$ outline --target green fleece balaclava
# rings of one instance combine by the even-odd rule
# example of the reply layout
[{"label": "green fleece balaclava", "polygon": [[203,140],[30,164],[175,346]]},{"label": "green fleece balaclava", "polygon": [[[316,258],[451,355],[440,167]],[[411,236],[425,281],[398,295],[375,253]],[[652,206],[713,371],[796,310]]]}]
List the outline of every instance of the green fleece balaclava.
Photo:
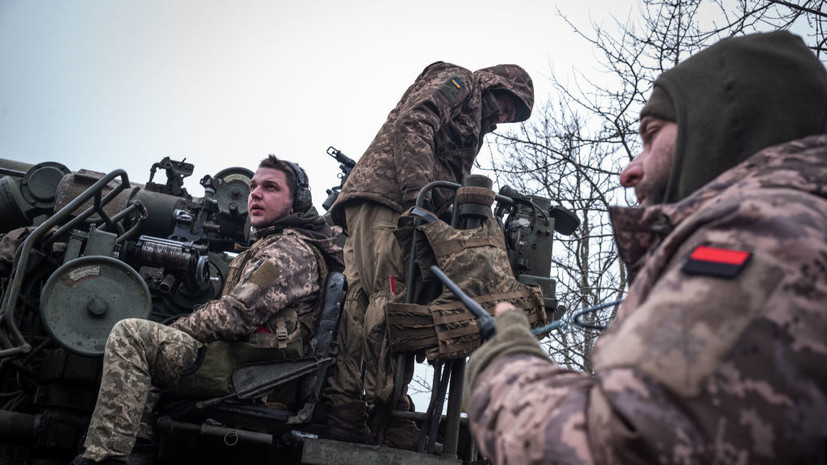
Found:
[{"label": "green fleece balaclava", "polygon": [[686,197],[727,170],[765,148],[810,135],[825,133],[827,108],[827,71],[799,37],[783,31],[725,39],[686,60],[674,68],[665,72],[656,80],[652,98],[642,111],[641,116],[651,115],[678,122],[678,131],[673,164],[663,203],[676,202]]}]

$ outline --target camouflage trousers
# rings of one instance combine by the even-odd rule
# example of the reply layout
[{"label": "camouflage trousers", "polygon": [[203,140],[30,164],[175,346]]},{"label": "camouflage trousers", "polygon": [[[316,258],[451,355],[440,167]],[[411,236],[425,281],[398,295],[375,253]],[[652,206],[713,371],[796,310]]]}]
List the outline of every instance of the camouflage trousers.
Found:
[{"label": "camouflage trousers", "polygon": [[83,457],[96,461],[111,457],[123,459],[132,451],[140,428],[144,411],[153,400],[150,392],[154,386],[163,389],[174,388],[181,372],[195,362],[198,350],[203,345],[188,334],[162,324],[142,319],[126,319],[118,322],[112,329],[105,347],[101,385],[84,446]]},{"label": "camouflage trousers", "polygon": [[[370,412],[391,408],[390,404],[394,387],[394,373],[396,369],[396,360],[390,350],[385,309],[393,294],[391,276],[395,282],[396,295],[405,291],[404,274],[405,266],[402,252],[393,233],[399,215],[391,209],[372,202],[364,202],[346,208],[345,212],[348,229],[348,237],[344,247],[345,273],[348,283],[348,293],[338,331],[339,352],[325,391],[326,404],[334,406],[361,401],[363,392]],[[396,408],[405,409],[409,407],[407,393],[408,376],[403,387],[401,399]]]}]

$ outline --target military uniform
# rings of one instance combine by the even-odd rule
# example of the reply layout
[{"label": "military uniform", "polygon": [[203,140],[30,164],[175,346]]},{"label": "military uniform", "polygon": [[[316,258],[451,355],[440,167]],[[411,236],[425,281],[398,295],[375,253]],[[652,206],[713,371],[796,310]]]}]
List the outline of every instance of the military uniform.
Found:
[{"label": "military uniform", "polygon": [[[420,189],[428,183],[437,180],[460,182],[471,170],[473,162],[483,143],[483,135],[496,129],[491,120],[499,112],[490,91],[508,91],[518,99],[517,122],[529,118],[533,104],[533,84],[528,74],[517,65],[498,65],[473,72],[449,63],[437,62],[426,67],[404,94],[350,174],[331,212],[336,223],[345,227],[344,206],[367,200],[380,204],[400,213],[405,203],[415,200]],[[443,191],[436,194],[432,204],[437,210],[452,199],[451,192]]]},{"label": "military uniform", "polygon": [[[543,358],[521,353],[491,362],[474,384],[468,414],[482,451],[496,463],[816,463],[824,450],[827,382],[822,369],[827,364],[825,304],[827,297],[827,201],[822,187],[827,184],[827,136],[818,136],[764,151],[681,202],[644,208],[616,208],[612,212],[620,252],[625,262],[637,275],[612,327],[598,340],[593,358],[594,375],[566,371]],[[745,250],[751,255],[732,278],[684,271],[694,252],[704,246],[725,250]]]},{"label": "military uniform", "polygon": [[135,442],[143,410],[152,386],[163,389],[175,389],[181,375],[192,368],[199,350],[205,344],[217,341],[245,341],[264,347],[290,348],[299,353],[310,350],[317,320],[318,300],[326,268],[325,257],[333,263],[341,263],[341,250],[333,244],[333,234],[315,233],[311,231],[271,227],[258,231],[259,240],[233,260],[223,296],[169,326],[145,320],[129,319],[117,322],[107,341],[100,392],[85,444],[84,457],[97,461],[110,457],[124,457],[130,453]]},{"label": "military uniform", "polygon": [[[483,136],[495,128],[494,122],[499,112],[493,92],[506,91],[516,98],[517,122],[529,118],[533,102],[533,84],[527,73],[517,65],[499,65],[473,72],[449,63],[437,62],[428,66],[407,90],[351,173],[331,211],[334,221],[345,228],[349,236],[345,245],[345,272],[349,285],[349,296],[344,309],[345,314],[339,332],[340,354],[325,395],[326,403],[333,406],[359,402],[363,386],[360,373],[363,361],[365,365],[364,388],[369,409],[409,408],[404,391],[400,405],[390,406],[395,361],[390,352],[386,329],[385,306],[394,295],[405,292],[404,274],[407,264],[403,263],[402,252],[393,234],[399,214],[414,202],[420,189],[430,182],[440,180],[460,183],[470,172],[475,158],[483,143]],[[436,190],[429,202],[434,210],[442,211],[451,203],[453,192]]]},{"label": "military uniform", "polygon": [[[827,96],[827,72],[799,40],[787,32],[724,40],[656,81],[674,102],[678,134],[666,203],[638,208],[614,208],[610,210],[619,252],[633,281],[614,322],[596,343],[592,359],[594,375],[564,370],[530,347],[527,325],[522,322],[519,338],[514,335],[518,311],[499,315],[497,324],[509,325],[511,340],[498,342],[525,348],[500,355],[484,348],[469,361],[470,382],[469,421],[478,444],[493,463],[611,464],[615,463],[724,464],[824,463],[827,408],[827,349],[825,345],[827,280],[827,135],[816,135],[774,145],[750,155],[751,127],[761,128],[758,138],[769,141],[771,125],[760,117],[763,110],[784,121],[784,114],[812,109],[808,116],[786,119],[803,122],[779,128],[775,137],[824,133]],[[757,112],[735,112],[736,106],[753,106],[757,88],[778,101]],[[724,56],[761,63],[763,72],[717,59]],[[810,99],[800,102],[789,95],[806,88]],[[784,86],[765,85],[785,73]],[[700,87],[705,89],[703,98],[685,98]],[[709,166],[720,170],[710,180]]]}]

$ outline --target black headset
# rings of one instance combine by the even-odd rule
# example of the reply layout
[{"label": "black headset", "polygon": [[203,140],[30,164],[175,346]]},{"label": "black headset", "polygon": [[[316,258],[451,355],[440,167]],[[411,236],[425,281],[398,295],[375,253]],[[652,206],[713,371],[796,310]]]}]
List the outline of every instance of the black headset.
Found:
[{"label": "black headset", "polygon": [[286,160],[282,160],[293,170],[296,180],[296,185],[294,195],[293,210],[298,212],[307,210],[312,204],[312,196],[307,175],[303,169],[297,164]]}]

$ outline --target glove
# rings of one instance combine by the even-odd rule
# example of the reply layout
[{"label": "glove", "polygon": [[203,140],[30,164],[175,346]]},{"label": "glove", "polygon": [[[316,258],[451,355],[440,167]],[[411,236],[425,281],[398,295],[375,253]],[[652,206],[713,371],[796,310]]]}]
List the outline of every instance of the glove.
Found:
[{"label": "glove", "polygon": [[515,309],[500,313],[495,317],[496,335],[473,352],[468,361],[466,368],[463,397],[465,400],[469,399],[474,384],[478,376],[490,365],[499,358],[518,353],[525,353],[548,359],[548,355],[540,346],[535,336],[531,334],[528,318],[523,311]]}]

